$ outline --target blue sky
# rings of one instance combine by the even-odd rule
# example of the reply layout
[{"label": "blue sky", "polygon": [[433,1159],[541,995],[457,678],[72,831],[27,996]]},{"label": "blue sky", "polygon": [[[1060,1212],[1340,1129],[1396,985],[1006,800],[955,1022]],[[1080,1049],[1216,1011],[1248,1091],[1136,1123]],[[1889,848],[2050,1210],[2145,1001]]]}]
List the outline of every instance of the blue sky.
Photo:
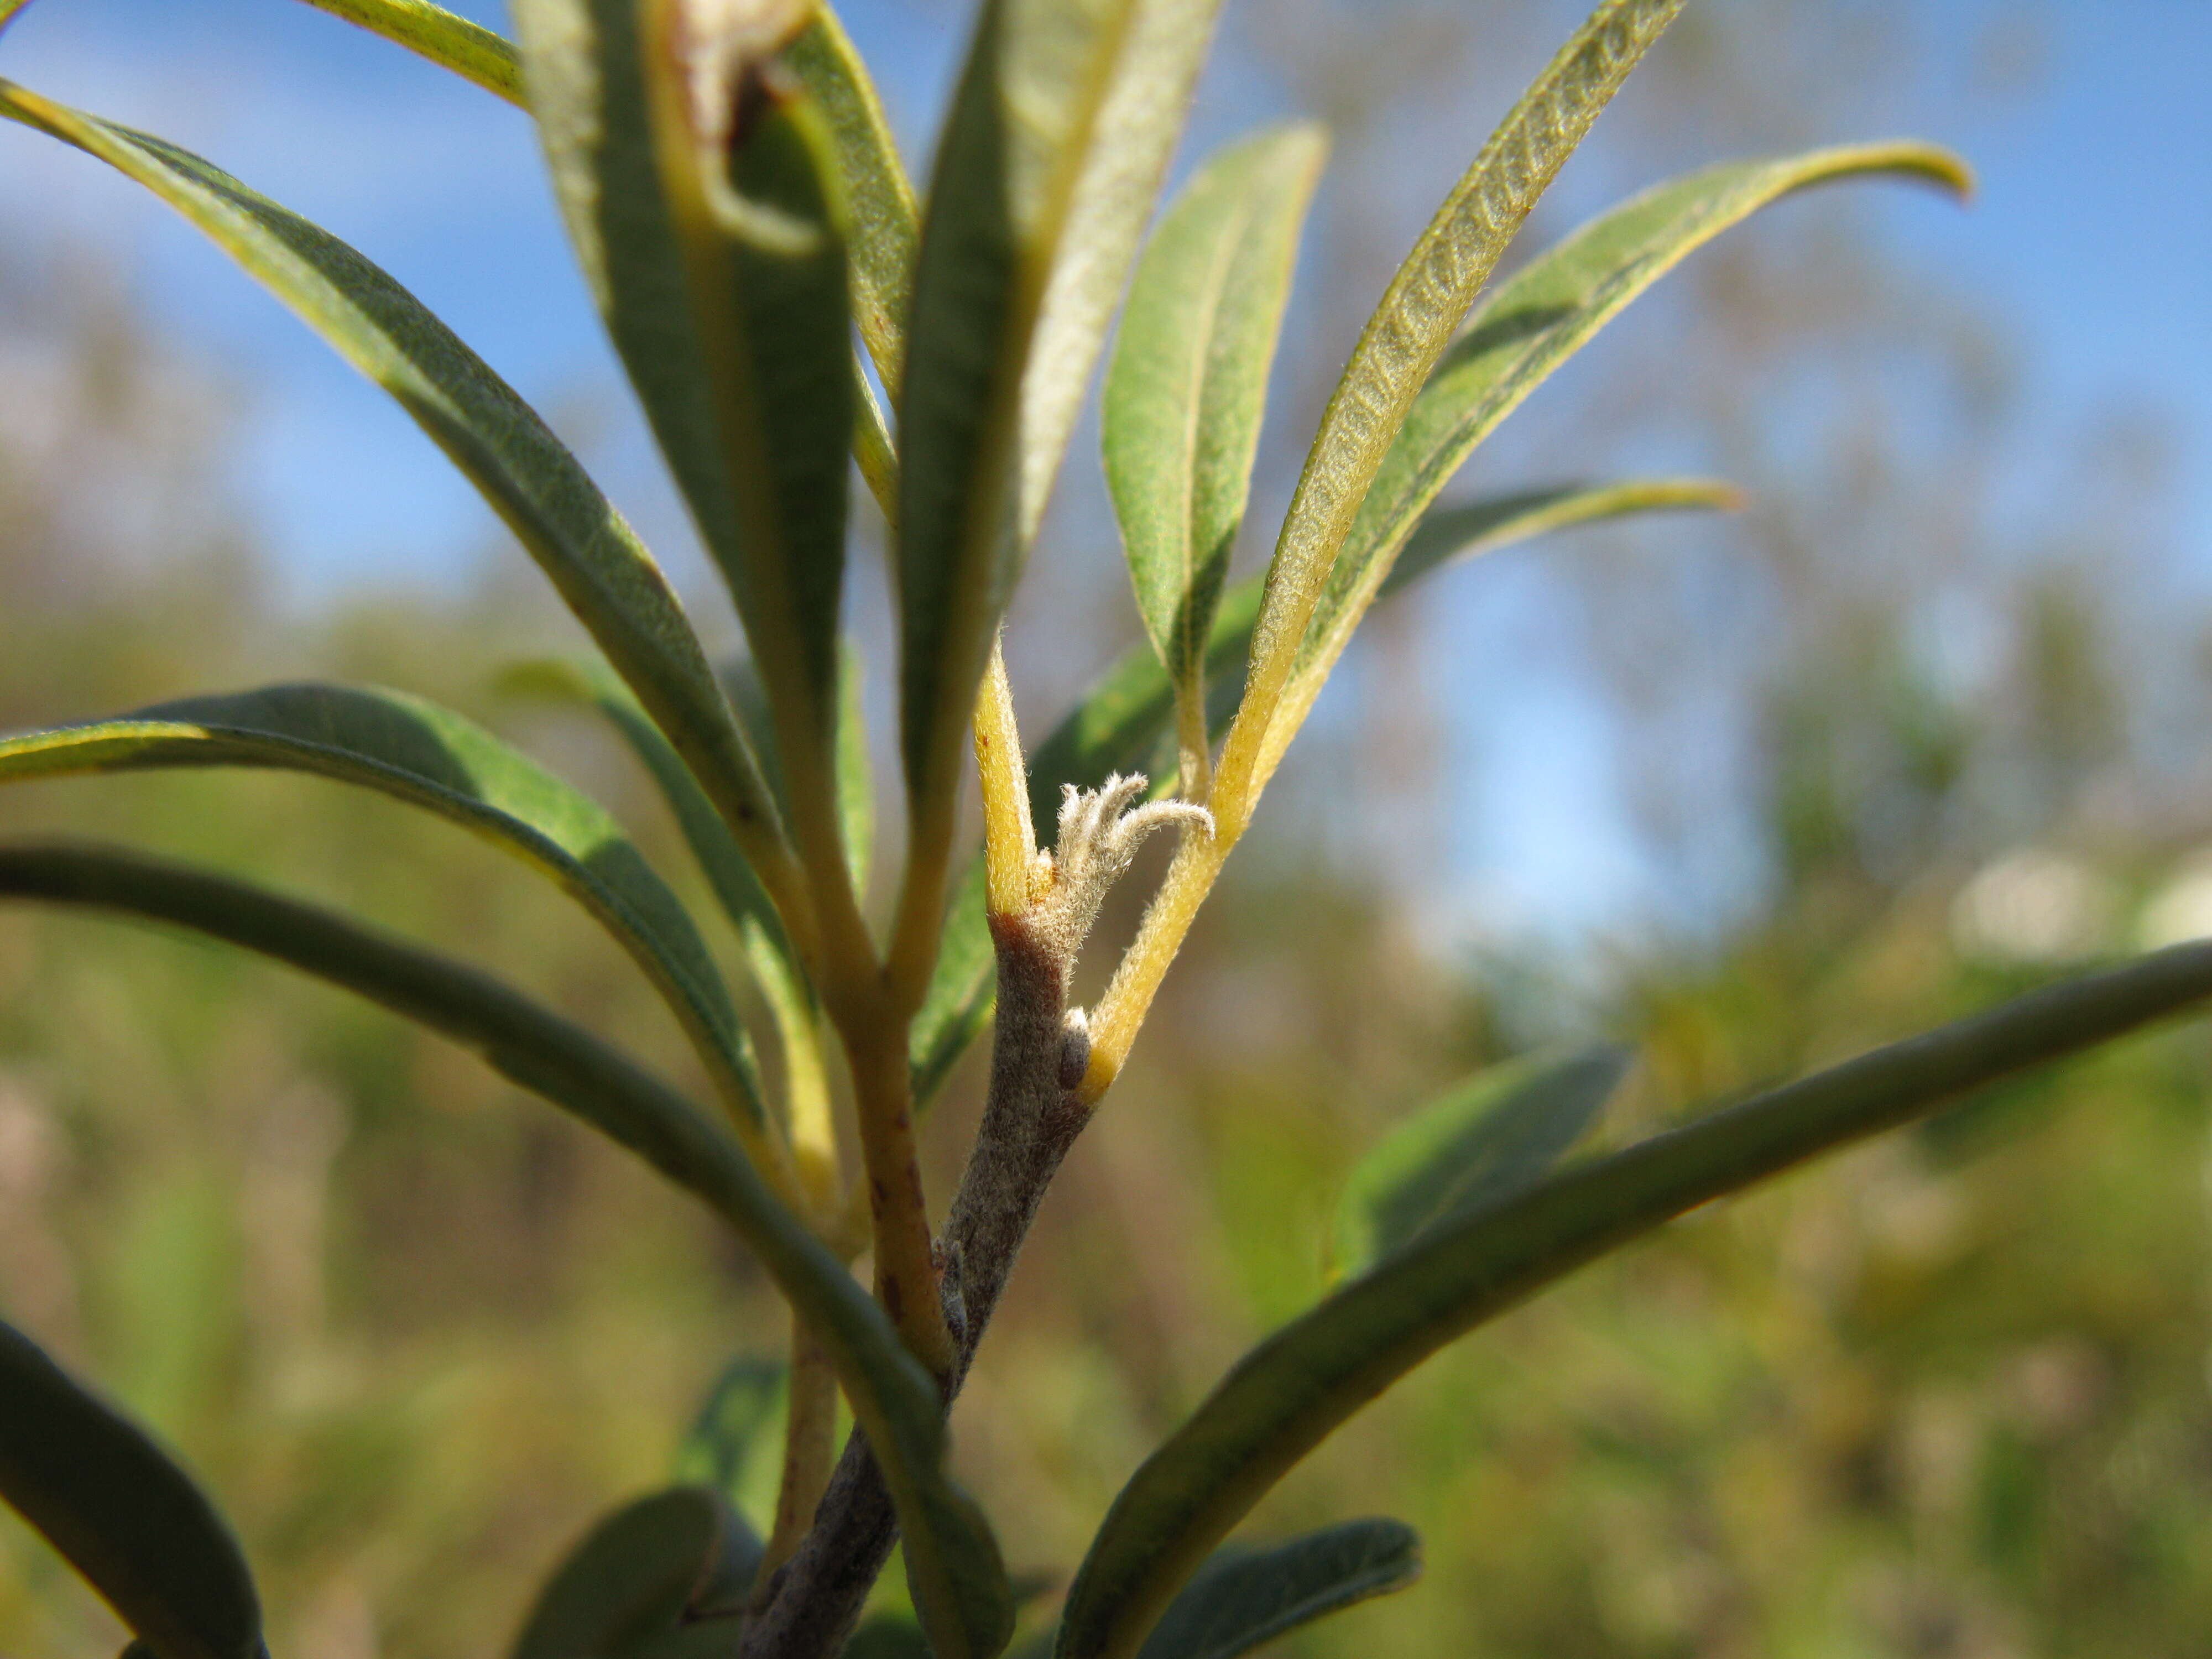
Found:
[{"label": "blue sky", "polygon": [[[187,144],[352,240],[399,276],[532,398],[606,412],[613,372],[562,248],[526,126],[518,113],[292,0],[39,0],[0,44],[0,73]],[[2002,7],[1958,1],[1927,6],[1928,73],[1886,102],[1899,127],[1958,145],[1980,172],[1980,199],[1965,217],[1885,209],[1884,223],[1917,254],[1981,290],[2023,349],[2031,398],[2055,421],[2116,399],[2167,409],[2183,425],[2186,525],[2193,540],[2212,545],[2212,108],[2201,67],[2212,60],[2212,7],[2199,0],[2074,0],[2036,9],[2050,40],[2038,88],[2010,106],[1966,93],[1968,51]],[[435,578],[489,533],[483,512],[411,428],[197,238],[128,184],[33,134],[0,132],[0,209],[21,243],[57,242],[112,258],[167,331],[190,351],[234,365],[252,398],[240,481],[289,582],[307,594],[384,577]],[[956,7],[901,0],[858,0],[849,21],[876,61],[910,150],[921,154],[955,49]],[[619,427],[610,439],[619,485],[647,495],[650,469]],[[1280,112],[1281,97],[1251,74],[1212,110],[1248,97],[1258,115]],[[500,27],[500,6],[467,0],[459,9]],[[1265,0],[1248,0],[1231,14],[1263,28]]]},{"label": "blue sky", "polygon": [[[1943,272],[1954,291],[1978,291],[2019,355],[2030,455],[2040,432],[2056,447],[2110,408],[2151,409],[2170,421],[2179,442],[2180,533],[2212,573],[2212,109],[2201,78],[2212,57],[2212,4],[2203,0],[2055,0],[2031,8],[1986,0],[1931,0],[1916,11],[1915,77],[1872,101],[1881,131],[1907,131],[1953,143],[1974,161],[1982,190],[1970,214],[1943,212],[1900,192],[1869,192],[1869,220],[1904,259]],[[392,270],[582,445],[617,499],[682,578],[696,575],[680,515],[639,432],[560,236],[529,131],[520,114],[380,41],[289,0],[39,0],[0,40],[0,75],[182,143],[343,236]],[[410,423],[171,215],[116,175],[33,133],[0,131],[0,215],[18,247],[64,247],[119,273],[162,333],[189,356],[225,367],[246,398],[233,485],[293,602],[310,605],[365,586],[458,586],[503,548],[490,517]],[[924,156],[965,9],[945,0],[851,0],[847,19],[878,69],[911,160]],[[1528,822],[1500,825],[1493,849],[1528,893],[1569,885],[1546,862],[1623,860],[1625,850],[1560,841],[1561,800],[1575,799],[1578,746],[1571,700],[1558,701],[1543,750],[1560,796],[1506,792]],[[1200,125],[1211,135],[1297,109],[1262,64],[1231,52],[1202,94]],[[1982,84],[1991,34],[2026,17],[2041,45],[2024,92],[1993,98]],[[1268,0],[1231,0],[1231,42],[1265,34]],[[498,4],[465,0],[459,9],[503,27]]]}]

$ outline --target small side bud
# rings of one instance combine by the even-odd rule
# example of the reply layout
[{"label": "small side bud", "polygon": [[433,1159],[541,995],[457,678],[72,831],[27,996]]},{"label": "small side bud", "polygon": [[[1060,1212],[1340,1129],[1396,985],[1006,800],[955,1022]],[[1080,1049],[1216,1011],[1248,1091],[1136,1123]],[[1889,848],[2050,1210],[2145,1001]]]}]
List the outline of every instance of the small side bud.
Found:
[{"label": "small side bud", "polygon": [[1073,1090],[1079,1084],[1088,1064],[1091,1048],[1091,1042],[1087,1016],[1083,1007],[1070,1007],[1065,1014],[1059,1064],[1058,1080],[1062,1090]]}]

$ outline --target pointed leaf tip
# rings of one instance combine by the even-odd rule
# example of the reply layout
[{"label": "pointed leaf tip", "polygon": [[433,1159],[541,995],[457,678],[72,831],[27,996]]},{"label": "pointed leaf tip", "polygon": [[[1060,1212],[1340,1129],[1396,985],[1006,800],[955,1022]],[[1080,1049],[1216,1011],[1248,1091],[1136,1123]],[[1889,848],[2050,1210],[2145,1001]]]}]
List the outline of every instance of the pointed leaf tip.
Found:
[{"label": "pointed leaf tip", "polygon": [[1324,413],[1296,488],[1269,568],[1243,705],[1226,743],[1214,799],[1227,836],[1239,835],[1267,779],[1263,758],[1312,611],[1402,422],[1498,260],[1559,171],[1642,58],[1673,21],[1684,0],[1606,0],[1567,43],[1500,124],[1418,239],[1364,329]]}]

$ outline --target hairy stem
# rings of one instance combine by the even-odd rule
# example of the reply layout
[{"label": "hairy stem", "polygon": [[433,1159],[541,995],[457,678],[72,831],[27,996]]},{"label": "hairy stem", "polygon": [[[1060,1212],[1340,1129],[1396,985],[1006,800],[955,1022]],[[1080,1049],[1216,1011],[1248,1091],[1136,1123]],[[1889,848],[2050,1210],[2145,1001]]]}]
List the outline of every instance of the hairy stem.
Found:
[{"label": "hairy stem", "polygon": [[[1027,927],[1022,917],[994,917],[1000,999],[990,1088],[981,1129],[946,1222],[945,1310],[955,1334],[955,1361],[944,1379],[948,1406],[960,1388],[1044,1193],[1090,1115],[1068,1084],[1081,1073],[1080,1052],[1072,1052],[1065,1011],[1073,953],[1060,939]],[[830,1659],[841,1650],[896,1540],[890,1499],[863,1436],[850,1437],[807,1536],[795,1554],[764,1586],[767,1600],[744,1633],[742,1659]]]}]

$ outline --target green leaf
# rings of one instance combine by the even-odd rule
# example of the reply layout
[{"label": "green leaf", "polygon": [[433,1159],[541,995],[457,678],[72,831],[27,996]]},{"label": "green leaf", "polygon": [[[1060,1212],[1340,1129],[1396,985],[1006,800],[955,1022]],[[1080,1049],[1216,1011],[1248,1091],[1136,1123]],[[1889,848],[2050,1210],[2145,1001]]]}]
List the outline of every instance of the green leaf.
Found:
[{"label": "green leaf", "polygon": [[436,811],[539,868],[583,904],[644,969],[679,1018],[745,1130],[755,1157],[773,1160],[757,1070],[720,976],[687,912],[610,816],[594,802],[472,722],[425,700],[390,690],[299,684],[167,703],[119,719],[0,739],[0,781],[94,771],[246,765],[300,770],[378,790]]},{"label": "green leaf", "polygon": [[240,1547],[216,1510],[191,1478],[139,1428],[79,1385],[14,1327],[0,1322],[0,1497],[41,1533],[161,1659],[265,1659],[258,1596]]},{"label": "green leaf", "polygon": [[734,1139],[624,1055],[480,972],[367,931],[339,917],[228,880],[104,848],[0,847],[0,894],[119,911],[186,927],[271,957],[347,988],[475,1050],[503,1075],[606,1133],[726,1218],[829,1351],[849,1402],[884,1474],[907,1545],[909,1581],[933,1621],[940,1655],[995,1654],[990,1643],[953,1645],[967,1631],[1010,1627],[1012,1609],[996,1544],[979,1509],[944,1473],[942,1402],[934,1378],[908,1352],[878,1305],[798,1218],[774,1196]]},{"label": "green leaf", "polygon": [[901,743],[917,846],[948,845],[964,736],[993,640],[1039,520],[1103,337],[1177,133],[1218,0],[986,0],[940,143],[915,278],[908,356],[898,407],[902,458],[897,560],[901,626]]},{"label": "green leaf", "polygon": [[851,307],[854,322],[887,392],[896,401],[903,370],[904,336],[920,231],[915,198],[868,71],[833,10],[823,3],[785,52],[785,61],[820,107],[834,137],[850,220],[848,246]]},{"label": "green leaf", "polygon": [[[1143,647],[1128,653],[1034,750],[1028,759],[1034,821],[1055,822],[1062,784],[1096,788],[1112,772],[1146,771],[1155,778],[1156,793],[1174,781],[1174,758],[1158,752],[1173,720],[1174,689],[1155,653]],[[1621,514],[1662,508],[1733,505],[1739,498],[1729,487],[1700,480],[1633,480],[1589,487],[1573,486],[1486,499],[1437,511],[1400,561],[1387,591],[1393,591],[1453,559],[1486,552],[1545,532]],[[950,908],[934,975],[914,1030],[910,1052],[917,1104],[927,1103],[990,1020],[995,987],[995,963],[985,915],[983,870],[979,857],[962,876]],[[1223,597],[1208,641],[1206,673],[1212,690],[1208,730],[1216,736],[1229,724],[1241,686],[1234,677],[1248,656],[1263,590],[1257,580],[1232,586]]]},{"label": "green leaf", "polygon": [[1121,1659],[1200,1559],[1279,1478],[1354,1412],[1438,1348],[1578,1267],[1680,1215],[1831,1150],[1927,1115],[1987,1082],[2108,1041],[2212,997],[2212,944],[2193,944],[2143,957],[2112,970],[2057,985],[1721,1109],[1608,1156],[1579,1164],[1437,1227],[1333,1294],[1244,1356],[1117,1496],[1072,1588],[1064,1615],[1061,1659]]},{"label": "green leaf", "polygon": [[1270,563],[1243,707],[1223,758],[1217,808],[1231,815],[1223,831],[1235,836],[1266,777],[1258,774],[1269,726],[1329,569],[1411,405],[1498,260],[1540,197],[1644,52],[1672,21],[1683,0],[1605,0],[1512,109],[1440,208],[1394,277],[1357,343],[1321,420]]},{"label": "green leaf", "polygon": [[1333,1266],[1337,1277],[1358,1275],[1437,1225],[1490,1204],[1540,1178],[1583,1133],[1616,1090],[1633,1056],[1618,1047],[1592,1049],[1568,1057],[1531,1055],[1481,1072],[1396,1125],[1354,1168],[1337,1212]]},{"label": "green leaf", "polygon": [[[842,198],[830,131],[805,92],[770,64],[737,58],[708,67],[720,43],[687,40],[673,6],[626,0],[520,0],[515,9],[532,99],[566,223],[610,331],[710,553],[729,584],[765,683],[793,791],[792,816],[802,848],[836,834],[830,773],[836,716],[837,633],[855,409]],[[719,103],[699,88],[726,70]]]},{"label": "green leaf", "polygon": [[911,1619],[897,1613],[883,1613],[871,1619],[858,1627],[842,1650],[841,1659],[932,1659],[932,1650],[919,1625]]},{"label": "green leaf", "polygon": [[71,110],[0,80],[0,112],[85,149],[150,189],[204,232],[366,375],[385,387],[452,459],[513,530],[664,731],[758,860],[787,859],[772,808],[689,622],[665,578],[625,523],[536,414],[404,289],[350,248],[185,150]]},{"label": "green leaf", "polygon": [[1412,1528],[1395,1521],[1376,1518],[1346,1522],[1264,1549],[1231,1549],[1216,1553],[1169,1606],[1140,1650],[1140,1659],[1231,1659],[1316,1619],[1372,1597],[1405,1589],[1419,1577],[1423,1566],[1419,1540]]},{"label": "green leaf", "polygon": [[783,1361],[741,1355],[725,1368],[701,1407],[679,1449],[676,1461],[679,1477],[714,1487],[743,1511],[746,1482],[764,1453],[774,1453],[772,1443],[787,1413],[789,1368]]},{"label": "green leaf", "polygon": [[1367,493],[1319,602],[1297,659],[1298,677],[1326,676],[1364,608],[1387,583],[1394,557],[1444,485],[1477,447],[1530,392],[1639,295],[1697,248],[1770,203],[1801,189],[1858,175],[1887,175],[1923,179],[1962,191],[1969,186],[1964,165],[1945,150],[1909,142],[1826,149],[1786,159],[1724,164],[1661,185],[1590,222],[1523,268],[1480,305],[1416,398]]},{"label": "green leaf", "polygon": [[427,0],[307,0],[307,3],[358,25],[407,48],[519,106],[525,104],[521,70],[514,46],[501,36]]},{"label": "green leaf", "polygon": [[1317,127],[1296,126],[1265,132],[1219,154],[1195,175],[1163,218],[1136,269],[1103,393],[1104,463],[1141,615],[1155,649],[1193,707],[1202,707],[1203,651],[1248,495],[1275,347],[1290,289],[1299,230],[1327,149]]},{"label": "green leaf", "polygon": [[541,1589],[512,1651],[514,1659],[661,1659],[677,1647],[726,1652],[734,1646],[741,1612],[762,1554],[761,1542],[718,1493],[704,1487],[680,1486],[640,1498],[605,1517],[574,1547]]},{"label": "green leaf", "polygon": [[3,31],[28,3],[30,0],[0,0],[0,31]]},{"label": "green leaf", "polygon": [[889,526],[895,522],[898,495],[898,460],[883,409],[856,356],[852,366],[855,415],[854,456],[862,478]]}]

